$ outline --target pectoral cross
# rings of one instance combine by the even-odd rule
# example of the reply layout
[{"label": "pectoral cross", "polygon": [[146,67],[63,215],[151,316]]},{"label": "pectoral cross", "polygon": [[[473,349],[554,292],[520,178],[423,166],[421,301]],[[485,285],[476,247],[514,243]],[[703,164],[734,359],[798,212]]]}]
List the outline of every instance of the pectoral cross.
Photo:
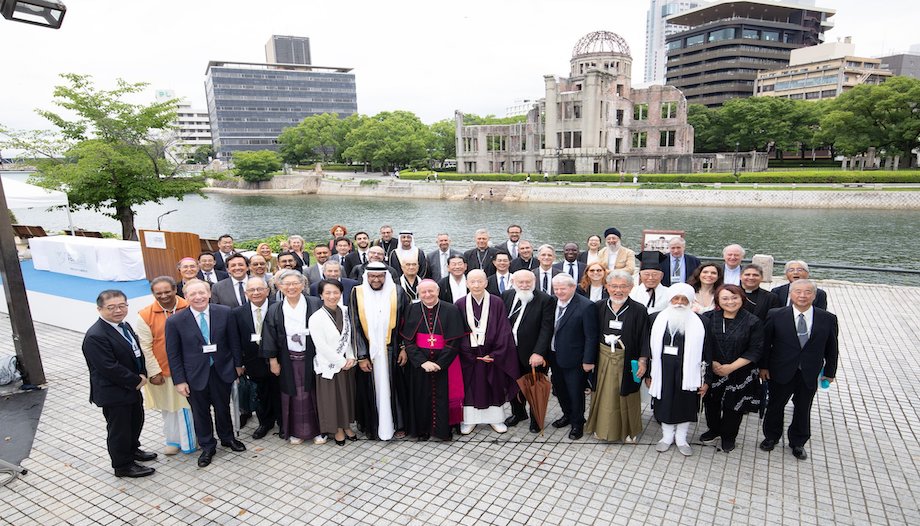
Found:
[{"label": "pectoral cross", "polygon": [[430,334],[429,338],[427,340],[431,348],[434,348],[436,341],[436,340],[433,334]]}]

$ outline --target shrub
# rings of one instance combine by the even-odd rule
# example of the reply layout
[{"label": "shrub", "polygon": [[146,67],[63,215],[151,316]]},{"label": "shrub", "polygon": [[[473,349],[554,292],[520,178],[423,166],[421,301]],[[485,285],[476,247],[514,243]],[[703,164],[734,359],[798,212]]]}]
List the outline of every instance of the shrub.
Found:
[{"label": "shrub", "polygon": [[[234,243],[237,250],[245,251],[250,250],[256,250],[259,244],[264,243],[268,243],[272,249],[272,251],[276,253],[280,252],[280,245],[282,241],[285,241],[289,238],[290,234],[284,233],[257,239],[238,241]],[[305,242],[304,252],[311,252],[317,243],[315,242]]]},{"label": "shrub", "polygon": [[380,181],[376,179],[363,179],[360,181],[360,185],[365,186],[373,186],[378,185]]},{"label": "shrub", "polygon": [[235,152],[233,156],[234,172],[248,182],[257,182],[270,180],[275,172],[280,171],[283,166],[281,156],[276,152],[268,150],[246,152],[248,151]]}]

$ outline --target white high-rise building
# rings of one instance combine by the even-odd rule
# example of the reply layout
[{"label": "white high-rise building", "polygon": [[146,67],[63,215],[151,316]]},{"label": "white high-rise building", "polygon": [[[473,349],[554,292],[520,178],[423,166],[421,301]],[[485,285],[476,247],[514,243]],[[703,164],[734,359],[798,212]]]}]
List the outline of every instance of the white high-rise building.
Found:
[{"label": "white high-rise building", "polygon": [[[175,162],[182,162],[191,157],[197,147],[204,146],[212,146],[212,140],[209,114],[206,109],[195,109],[186,100],[180,100],[176,105],[175,135],[171,138],[167,153],[172,156]],[[174,90],[158,89],[156,93],[156,102],[164,102],[176,98]]]},{"label": "white high-rise building", "polygon": [[687,27],[665,23],[665,17],[698,7],[704,2],[697,0],[651,0],[647,15],[646,50],[644,78],[644,82],[664,84],[667,58],[665,44],[665,37],[685,29]]}]

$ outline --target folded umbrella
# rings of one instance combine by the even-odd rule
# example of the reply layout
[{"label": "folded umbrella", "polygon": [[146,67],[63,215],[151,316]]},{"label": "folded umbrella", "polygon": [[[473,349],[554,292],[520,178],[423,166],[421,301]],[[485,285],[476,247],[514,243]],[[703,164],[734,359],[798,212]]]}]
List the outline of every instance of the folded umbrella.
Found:
[{"label": "folded umbrella", "polygon": [[531,373],[523,375],[517,381],[521,391],[530,406],[533,417],[542,433],[544,427],[548,404],[552,387],[550,381],[544,373],[537,372],[535,367],[532,367]]}]

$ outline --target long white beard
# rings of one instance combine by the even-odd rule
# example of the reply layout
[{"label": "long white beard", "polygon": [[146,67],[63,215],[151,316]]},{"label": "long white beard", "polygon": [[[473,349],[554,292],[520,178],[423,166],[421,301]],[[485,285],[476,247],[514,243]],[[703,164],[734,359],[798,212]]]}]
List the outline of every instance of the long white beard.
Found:
[{"label": "long white beard", "polygon": [[517,289],[516,294],[517,299],[521,302],[522,305],[526,305],[533,299],[534,295],[533,290],[522,291]]},{"label": "long white beard", "polygon": [[665,309],[664,313],[667,317],[668,322],[667,327],[672,335],[685,333],[687,323],[692,312],[689,306],[681,305],[671,305]]},{"label": "long white beard", "polygon": [[620,242],[613,244],[607,244],[607,247],[609,251],[613,251],[614,252],[618,250],[620,246]]}]

